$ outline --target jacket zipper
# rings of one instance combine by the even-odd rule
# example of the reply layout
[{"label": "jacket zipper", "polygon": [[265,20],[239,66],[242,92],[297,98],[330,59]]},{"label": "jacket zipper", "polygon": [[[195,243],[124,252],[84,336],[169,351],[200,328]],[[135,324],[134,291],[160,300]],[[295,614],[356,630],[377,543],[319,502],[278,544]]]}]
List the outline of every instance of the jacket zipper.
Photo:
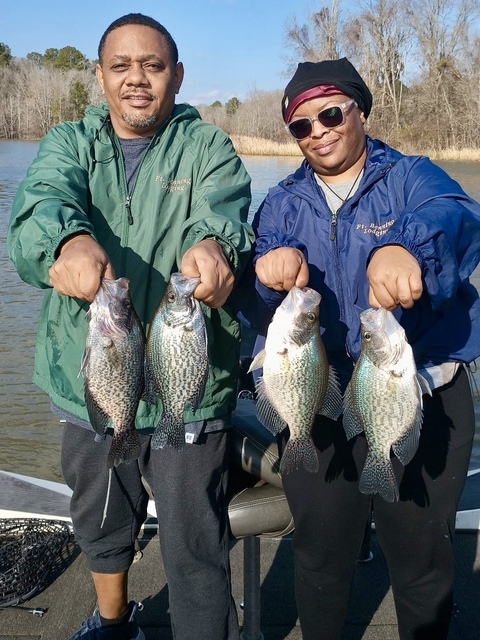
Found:
[{"label": "jacket zipper", "polygon": [[337,218],[337,212],[332,211],[331,214],[330,237],[329,235],[330,241],[335,241],[336,239]]},{"label": "jacket zipper", "polygon": [[131,210],[131,196],[132,195],[128,194],[125,201],[125,205],[127,212],[127,220],[129,225],[133,225],[133,221],[134,222]]}]

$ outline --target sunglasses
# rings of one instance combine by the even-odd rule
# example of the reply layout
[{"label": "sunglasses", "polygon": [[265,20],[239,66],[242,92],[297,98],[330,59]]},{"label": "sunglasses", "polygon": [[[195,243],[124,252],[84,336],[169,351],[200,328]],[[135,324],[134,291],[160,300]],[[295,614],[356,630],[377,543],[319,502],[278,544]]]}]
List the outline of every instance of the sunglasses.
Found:
[{"label": "sunglasses", "polygon": [[315,117],[307,116],[291,122],[284,127],[296,140],[302,140],[310,136],[313,130],[313,124],[317,119],[323,127],[330,129],[336,128],[344,124],[346,117],[346,113],[351,105],[359,106],[353,99],[339,105],[332,106],[322,111]]}]

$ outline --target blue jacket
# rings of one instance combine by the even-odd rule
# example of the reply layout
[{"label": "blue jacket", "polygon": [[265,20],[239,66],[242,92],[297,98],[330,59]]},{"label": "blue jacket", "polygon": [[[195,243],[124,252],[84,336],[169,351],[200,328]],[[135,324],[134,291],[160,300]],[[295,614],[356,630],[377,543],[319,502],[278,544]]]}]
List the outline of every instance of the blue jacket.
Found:
[{"label": "blue jacket", "polygon": [[[304,161],[297,171],[270,189],[254,218],[253,225],[257,238],[254,260],[277,247],[292,246],[303,250],[311,272],[309,285],[322,294],[320,318],[322,336],[329,358],[344,385],[348,382],[354,364],[360,353],[360,313],[369,307],[366,269],[373,250],[387,244],[401,245],[415,256],[421,266],[425,293],[412,309],[397,308],[395,315],[406,331],[407,337],[413,348],[418,365],[429,366],[449,361],[470,362],[480,355],[480,302],[478,292],[468,279],[480,261],[480,205],[466,195],[459,185],[426,157],[406,156],[379,141],[367,138],[367,156],[364,174],[357,192],[332,216],[321,188],[317,184],[311,167]],[[264,332],[274,310],[282,300],[282,295],[257,283],[256,321],[252,322],[252,310],[245,309],[244,316]]]}]

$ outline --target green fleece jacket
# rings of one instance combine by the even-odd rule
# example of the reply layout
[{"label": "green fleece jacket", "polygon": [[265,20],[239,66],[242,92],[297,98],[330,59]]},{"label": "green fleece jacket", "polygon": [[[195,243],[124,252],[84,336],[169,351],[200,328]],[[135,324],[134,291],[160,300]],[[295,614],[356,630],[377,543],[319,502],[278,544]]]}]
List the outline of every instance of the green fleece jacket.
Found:
[{"label": "green fleece jacket", "polygon": [[[127,193],[126,177],[120,144],[109,122],[107,107],[88,106],[85,118],[77,122],[65,122],[52,129],[41,142],[38,154],[16,194],[7,239],[9,254],[21,278],[31,285],[46,289],[39,320],[33,382],[48,394],[56,406],[82,420],[88,421],[84,398],[84,382],[79,373],[88,327],[86,315],[89,304],[58,294],[51,287],[48,273],[63,239],[79,232],[90,233],[108,254],[117,277],[129,277],[133,304],[146,332],[172,272],[177,271],[184,252],[202,239],[211,238],[220,243],[237,281],[248,261],[253,237],[247,218],[250,201],[250,178],[224,132],[202,121],[197,111],[189,105],[176,105],[172,114],[156,134],[142,160],[131,193]],[[216,310],[202,305],[206,317],[209,345],[209,377],[202,403],[194,415],[187,409],[184,421],[189,422],[225,416],[234,408],[239,356],[240,329],[232,308],[227,304]],[[137,429],[156,426],[162,409],[161,404],[149,405],[142,401],[137,414]]]}]

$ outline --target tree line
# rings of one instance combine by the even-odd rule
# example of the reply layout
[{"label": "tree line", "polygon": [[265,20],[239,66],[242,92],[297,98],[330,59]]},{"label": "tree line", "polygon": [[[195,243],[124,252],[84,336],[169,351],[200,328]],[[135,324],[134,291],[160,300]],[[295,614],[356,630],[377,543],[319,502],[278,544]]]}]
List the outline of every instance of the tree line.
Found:
[{"label": "tree line", "polygon": [[[342,0],[321,3],[302,18],[292,15],[285,25],[285,85],[299,62],[348,57],[357,68],[369,86],[374,96],[374,106],[368,122],[368,133],[406,151],[439,150],[454,148],[480,149],[480,0],[372,0],[360,0],[354,9],[342,7]],[[39,138],[60,121],[81,118],[88,103],[98,104],[103,100],[94,75],[95,64],[73,47],[46,50],[43,54],[32,52],[24,59],[13,58],[7,44],[0,42],[0,88],[3,98],[0,108],[0,138]],[[289,139],[282,122],[280,103],[283,90],[273,91],[253,90],[242,103],[236,96],[223,104],[218,101],[210,105],[196,105],[204,119],[224,129],[227,133],[262,138],[282,143]]]}]

